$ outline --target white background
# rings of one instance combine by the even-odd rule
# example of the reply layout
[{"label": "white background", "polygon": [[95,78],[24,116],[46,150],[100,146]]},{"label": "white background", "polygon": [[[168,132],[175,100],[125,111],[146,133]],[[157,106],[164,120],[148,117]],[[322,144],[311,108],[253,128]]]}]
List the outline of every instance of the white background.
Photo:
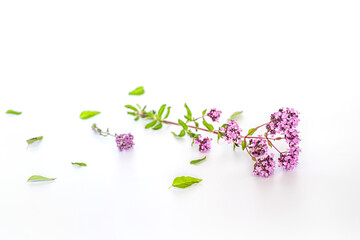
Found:
[{"label": "white background", "polygon": [[[0,240],[27,239],[327,239],[360,239],[359,120],[360,101],[358,89],[360,56],[360,1],[196,1],[156,1],[26,1],[0,1]],[[246,153],[222,142],[218,145],[215,140],[205,162],[194,167],[188,162],[202,156],[188,139],[175,139],[170,132],[181,130],[175,126],[167,126],[157,132],[144,129],[145,121],[134,122],[123,106],[138,103],[156,109],[165,102],[173,107],[169,119],[176,120],[185,114],[185,101],[197,116],[203,109],[215,107],[223,111],[221,123],[235,111],[244,110],[239,122],[244,131],[268,121],[270,114],[282,107],[292,107],[300,111],[301,153],[298,167],[289,173],[277,168],[273,176],[267,179],[251,176],[252,162]],[[103,128],[119,133],[131,132],[135,137],[135,148],[128,152],[119,152],[112,137],[104,138],[93,133],[89,127],[95,122]],[[202,182],[185,189],[168,188],[175,177],[184,175],[202,178]],[[36,174],[57,178],[53,183],[26,183],[28,177]],[[99,110],[101,114],[89,120],[79,120],[79,113],[84,110]],[[145,86],[144,96],[128,96],[128,92],[138,86]],[[44,139],[26,149],[26,139],[43,135]],[[9,109],[23,111],[21,116],[12,116],[4,113]],[[75,161],[88,163],[87,167],[81,168],[70,165]]]}]

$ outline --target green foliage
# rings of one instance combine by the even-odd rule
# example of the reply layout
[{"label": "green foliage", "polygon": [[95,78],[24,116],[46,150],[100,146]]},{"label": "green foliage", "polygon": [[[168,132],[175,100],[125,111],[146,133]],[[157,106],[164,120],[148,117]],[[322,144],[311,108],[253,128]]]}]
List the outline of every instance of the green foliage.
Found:
[{"label": "green foliage", "polygon": [[22,112],[18,112],[13,110],[9,110],[5,112],[8,114],[13,114],[18,115],[22,114]]},{"label": "green foliage", "polygon": [[84,167],[88,165],[85,163],[76,162],[72,162],[72,165],[83,166],[84,166]]},{"label": "green foliage", "polygon": [[245,150],[246,146],[246,140],[244,139],[241,144],[242,148],[242,150]]},{"label": "green foliage", "polygon": [[196,164],[201,162],[205,160],[206,159],[206,155],[205,157],[200,159],[194,160],[191,161],[190,164]]},{"label": "green foliage", "polygon": [[173,187],[182,188],[186,188],[194,184],[194,183],[198,183],[202,181],[202,179],[195,178],[188,176],[183,176],[179,177],[176,177],[173,181],[172,185]]},{"label": "green foliage", "polygon": [[85,119],[87,119],[99,114],[101,113],[98,111],[84,111],[80,114],[80,118],[84,120]]},{"label": "green foliage", "polygon": [[191,121],[192,117],[192,113],[190,109],[187,105],[186,102],[184,105],[186,109],[187,113],[186,117],[184,117]]},{"label": "green foliage", "polygon": [[170,111],[171,107],[167,107],[167,111],[165,116],[164,119],[167,119],[170,113]]},{"label": "green foliage", "polygon": [[39,141],[43,139],[43,136],[38,136],[40,137],[35,137],[27,140],[27,143],[30,144],[35,143],[33,142]]},{"label": "green foliage", "polygon": [[188,130],[188,126],[180,119],[179,118],[178,122],[183,128],[184,130]]},{"label": "green foliage", "polygon": [[203,116],[206,114],[207,110],[206,108],[202,113],[202,117]]},{"label": "green foliage", "polygon": [[248,135],[251,136],[256,132],[257,128],[251,128],[250,130],[249,128]]},{"label": "green foliage", "polygon": [[137,88],[130,92],[129,91],[129,95],[143,95],[145,92],[143,87],[141,86]]},{"label": "green foliage", "polygon": [[55,178],[49,178],[38,175],[34,175],[30,177],[27,181],[27,182],[42,181],[51,181],[57,179]]},{"label": "green foliage", "polygon": [[154,128],[153,126],[153,130],[158,130],[162,128],[162,124],[160,121]]},{"label": "green foliage", "polygon": [[236,111],[238,112],[234,112],[230,117],[229,120],[235,120],[244,112],[242,111]]},{"label": "green foliage", "polygon": [[172,132],[172,134],[176,137],[184,137],[186,133],[185,130],[181,130],[181,132],[177,135],[176,133]]},{"label": "green foliage", "polygon": [[154,127],[157,122],[157,120],[155,120],[151,122],[147,124],[146,123],[145,129],[148,129],[153,127],[153,125]]},{"label": "green foliage", "polygon": [[166,104],[163,104],[160,108],[158,112],[158,118],[161,119],[163,113],[166,107]]},{"label": "green foliage", "polygon": [[203,125],[210,131],[212,132],[214,129],[213,125],[210,124],[206,122],[205,118],[203,121]]},{"label": "green foliage", "polygon": [[135,107],[131,105],[125,105],[125,107],[130,109],[136,112],[138,112],[138,109]]}]

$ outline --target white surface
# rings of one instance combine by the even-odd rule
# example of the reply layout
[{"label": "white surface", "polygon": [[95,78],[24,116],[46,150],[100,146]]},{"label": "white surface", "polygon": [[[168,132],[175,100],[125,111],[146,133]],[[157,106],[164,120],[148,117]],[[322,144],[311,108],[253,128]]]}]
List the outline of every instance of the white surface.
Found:
[{"label": "white surface", "polygon": [[[359,91],[355,84],[359,81],[360,47],[360,6],[358,1],[70,1],[0,1],[0,121],[1,127],[0,152],[0,240],[28,239],[311,239],[360,239],[359,138]],[[299,166],[292,173],[277,169],[271,178],[263,179],[251,175],[252,161],[241,149],[234,152],[227,143],[214,144],[206,162],[194,167],[188,162],[201,156],[188,140],[177,140],[169,133],[180,129],[171,125],[158,132],[144,129],[145,121],[134,122],[122,105],[138,103],[156,109],[165,102],[173,107],[170,118],[175,120],[184,114],[184,101],[198,114],[205,108],[215,107],[223,111],[222,122],[235,110],[245,110],[240,123],[245,131],[268,120],[270,114],[283,106],[294,107],[301,112],[300,128],[302,140]],[[95,135],[90,128],[93,122],[114,132],[132,132],[135,136],[136,147],[131,151],[119,153],[113,139]],[[186,189],[167,189],[175,177],[183,175],[204,178],[203,182]],[[35,174],[58,178],[53,183],[28,184],[27,178]],[[89,120],[79,120],[79,113],[84,110],[100,110],[101,114]],[[140,85],[145,86],[146,94],[139,97],[127,96],[129,91]],[[43,141],[26,149],[26,138],[44,135]],[[4,113],[8,108],[24,112],[19,116],[11,116]],[[78,168],[71,165],[73,161],[87,162],[88,167]]]}]

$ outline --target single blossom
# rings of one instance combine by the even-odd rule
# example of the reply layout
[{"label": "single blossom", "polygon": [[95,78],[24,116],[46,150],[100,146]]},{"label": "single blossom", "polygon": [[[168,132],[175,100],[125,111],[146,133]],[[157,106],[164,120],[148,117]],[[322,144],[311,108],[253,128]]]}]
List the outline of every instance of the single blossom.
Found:
[{"label": "single blossom", "polygon": [[207,116],[209,116],[212,120],[214,122],[218,122],[221,114],[222,113],[219,109],[218,112],[214,107],[213,110],[212,108],[208,114],[207,112]]},{"label": "single blossom", "polygon": [[241,133],[242,129],[240,129],[238,125],[236,120],[229,120],[226,125],[219,130],[223,132],[223,134],[222,138],[229,143],[233,142],[234,143],[239,146],[242,141],[241,137]]},{"label": "single blossom", "polygon": [[261,139],[262,136],[261,135],[257,136],[260,138],[256,139],[250,139],[248,143],[248,147],[251,153],[254,157],[258,157],[262,156],[267,153],[268,149],[267,140],[265,139]]},{"label": "single blossom", "polygon": [[206,137],[202,139],[202,138],[201,134],[199,137],[194,139],[194,143],[199,145],[199,151],[202,153],[204,153],[211,149],[211,140],[213,139]]},{"label": "single blossom", "polygon": [[275,165],[275,161],[273,160],[274,156],[275,155],[271,153],[271,154],[259,159],[257,159],[254,165],[253,175],[257,175],[263,177],[269,177],[274,171]]},{"label": "single blossom", "polygon": [[131,149],[135,145],[133,141],[134,138],[132,134],[128,133],[129,134],[122,134],[116,135],[116,139],[115,139],[117,146],[118,147],[120,151]]}]

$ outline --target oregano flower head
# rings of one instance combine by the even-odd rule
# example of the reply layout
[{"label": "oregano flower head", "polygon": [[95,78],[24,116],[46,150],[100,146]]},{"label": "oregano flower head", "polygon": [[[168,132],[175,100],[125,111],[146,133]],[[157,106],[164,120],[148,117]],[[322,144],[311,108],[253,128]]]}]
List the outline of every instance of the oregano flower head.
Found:
[{"label": "oregano flower head", "polygon": [[248,147],[251,153],[254,157],[258,157],[262,156],[267,153],[268,149],[267,140],[265,139],[261,139],[262,136],[260,135],[258,135],[259,138],[254,139],[250,139],[248,145]]},{"label": "oregano flower head", "polygon": [[202,138],[201,134],[199,137],[194,139],[194,143],[199,145],[199,150],[201,153],[205,153],[209,150],[211,149],[211,141],[212,139],[208,137],[206,137],[202,139]]},{"label": "oregano flower head", "polygon": [[207,116],[211,118],[213,122],[218,122],[221,114],[222,112],[220,110],[216,110],[216,108],[212,108],[214,109],[211,109],[209,113],[207,113]]},{"label": "oregano flower head", "polygon": [[271,154],[259,159],[257,159],[254,165],[253,175],[257,175],[263,177],[269,177],[274,171],[275,165],[275,161],[273,160],[274,156],[274,155],[272,152]]},{"label": "oregano flower head", "polygon": [[134,138],[132,134],[128,133],[129,134],[122,134],[116,135],[116,139],[115,139],[117,146],[118,147],[120,151],[131,149],[135,145],[133,141]]},{"label": "oregano flower head", "polygon": [[234,144],[239,145],[242,141],[241,137],[242,139],[241,133],[242,129],[240,129],[236,120],[230,120],[219,130],[224,132],[222,138],[229,143],[233,142]]}]

